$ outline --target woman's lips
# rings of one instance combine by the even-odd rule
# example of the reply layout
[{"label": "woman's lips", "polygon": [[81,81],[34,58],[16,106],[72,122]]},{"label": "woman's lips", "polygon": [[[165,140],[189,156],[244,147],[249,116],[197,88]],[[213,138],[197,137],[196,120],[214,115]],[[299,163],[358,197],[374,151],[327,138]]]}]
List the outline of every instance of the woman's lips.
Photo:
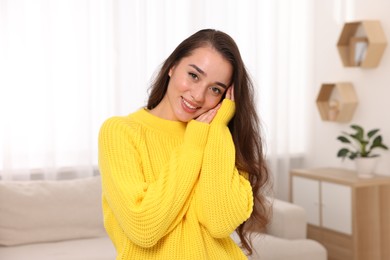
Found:
[{"label": "woman's lips", "polygon": [[199,109],[201,108],[195,105],[197,104],[194,104],[189,101],[183,97],[181,97],[182,99],[182,106],[184,110],[189,112],[191,113],[195,112]]}]

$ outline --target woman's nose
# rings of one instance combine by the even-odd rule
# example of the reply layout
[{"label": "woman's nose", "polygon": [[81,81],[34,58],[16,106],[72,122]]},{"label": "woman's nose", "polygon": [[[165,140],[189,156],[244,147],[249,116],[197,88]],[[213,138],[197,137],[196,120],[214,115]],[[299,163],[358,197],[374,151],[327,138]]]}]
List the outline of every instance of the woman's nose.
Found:
[{"label": "woman's nose", "polygon": [[191,91],[191,96],[195,102],[199,103],[203,102],[205,98],[206,90],[208,88],[201,86],[195,86]]}]

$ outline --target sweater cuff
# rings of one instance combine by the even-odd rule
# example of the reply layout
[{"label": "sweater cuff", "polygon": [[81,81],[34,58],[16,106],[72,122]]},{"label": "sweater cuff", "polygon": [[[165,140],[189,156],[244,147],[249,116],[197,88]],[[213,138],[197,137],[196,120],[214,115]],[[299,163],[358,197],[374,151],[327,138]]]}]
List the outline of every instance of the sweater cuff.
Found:
[{"label": "sweater cuff", "polygon": [[229,99],[224,99],[221,106],[218,111],[216,115],[211,124],[212,124],[216,123],[221,124],[221,123],[227,125],[231,119],[234,115],[235,111],[235,102]]},{"label": "sweater cuff", "polygon": [[205,123],[194,120],[191,120],[187,125],[184,138],[184,144],[186,144],[196,146],[203,148],[205,147],[207,141],[210,125]]}]

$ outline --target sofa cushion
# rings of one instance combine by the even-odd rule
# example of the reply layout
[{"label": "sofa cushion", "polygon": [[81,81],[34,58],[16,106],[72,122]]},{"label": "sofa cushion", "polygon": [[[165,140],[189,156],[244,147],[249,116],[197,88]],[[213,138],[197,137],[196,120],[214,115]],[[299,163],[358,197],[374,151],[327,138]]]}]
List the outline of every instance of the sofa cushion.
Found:
[{"label": "sofa cushion", "polygon": [[271,201],[273,209],[272,210],[273,215],[271,220],[267,228],[266,233],[277,237],[289,239],[305,239],[307,231],[307,225],[306,212],[304,208],[295,204],[280,200],[271,198],[267,198]]},{"label": "sofa cushion", "polygon": [[316,241],[309,239],[298,239],[290,240],[268,235],[259,236],[254,240],[253,244],[255,248],[252,256],[248,257],[248,260],[259,260],[263,259],[272,260],[327,260],[327,252],[325,248],[321,244]]},{"label": "sofa cushion", "polygon": [[105,235],[101,206],[101,186],[100,177],[90,177],[81,179],[57,181],[0,181],[0,245],[10,246],[31,243],[66,240],[81,238],[99,237]]},{"label": "sofa cushion", "polygon": [[[251,239],[253,248],[253,252],[252,255],[248,256],[248,260],[265,260],[263,259],[272,260],[327,260],[327,252],[324,246],[316,241],[309,239],[286,239],[273,236],[266,234],[256,232],[251,235]],[[235,231],[231,236],[236,243],[240,245],[240,240],[237,233]]]},{"label": "sofa cushion", "polygon": [[31,244],[8,247],[4,247],[0,246],[0,259],[5,260],[113,260],[116,256],[116,251],[108,236],[104,237],[90,238],[84,239],[70,240],[59,242],[43,243]]}]

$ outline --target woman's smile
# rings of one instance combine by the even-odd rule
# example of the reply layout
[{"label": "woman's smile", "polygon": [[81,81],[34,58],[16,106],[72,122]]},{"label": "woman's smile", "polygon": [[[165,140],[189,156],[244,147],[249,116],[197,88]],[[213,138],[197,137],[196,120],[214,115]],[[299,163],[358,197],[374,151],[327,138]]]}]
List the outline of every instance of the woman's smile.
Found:
[{"label": "woman's smile", "polygon": [[191,113],[195,112],[201,108],[200,106],[196,106],[196,104],[194,104],[188,100],[183,97],[181,97],[182,99],[182,104],[184,109]]}]

